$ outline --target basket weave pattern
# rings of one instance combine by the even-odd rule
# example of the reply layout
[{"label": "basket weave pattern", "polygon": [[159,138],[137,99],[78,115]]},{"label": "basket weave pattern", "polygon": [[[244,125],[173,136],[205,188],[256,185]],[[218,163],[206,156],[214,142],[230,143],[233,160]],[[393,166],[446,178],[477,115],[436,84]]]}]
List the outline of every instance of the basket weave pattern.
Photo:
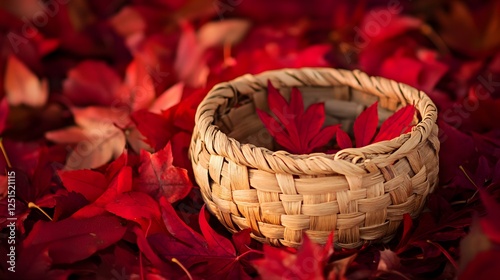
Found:
[{"label": "basket weave pattern", "polygon": [[[335,231],[335,244],[340,247],[355,248],[366,242],[377,241],[387,242],[392,239],[406,212],[415,218],[424,206],[426,197],[437,184],[439,146],[436,107],[424,93],[404,84],[378,77],[370,77],[363,72],[321,68],[305,68],[270,71],[257,75],[246,75],[229,82],[216,85],[208,94],[198,108],[195,127],[190,148],[190,155],[196,180],[209,210],[232,232],[251,227],[253,238],[272,245],[299,246],[304,231],[315,242],[324,243],[331,231]],[[325,102],[326,125],[341,123],[344,130],[352,129],[353,121],[367,106],[378,100],[381,120],[385,119],[399,108],[408,104],[414,104],[417,110],[412,131],[389,141],[384,141],[359,148],[344,149],[333,155],[319,153],[303,155],[296,155],[283,151],[273,151],[275,145],[255,112],[255,108],[267,110],[266,93],[268,79],[288,99],[291,87],[300,87],[306,106],[316,102]]]}]

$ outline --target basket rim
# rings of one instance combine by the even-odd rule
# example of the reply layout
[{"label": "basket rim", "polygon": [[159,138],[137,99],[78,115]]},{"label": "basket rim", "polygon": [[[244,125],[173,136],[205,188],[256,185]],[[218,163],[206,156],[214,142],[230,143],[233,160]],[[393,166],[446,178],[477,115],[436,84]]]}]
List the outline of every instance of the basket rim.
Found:
[{"label": "basket rim", "polygon": [[[356,175],[366,173],[367,165],[374,164],[379,167],[384,167],[412,151],[421,143],[428,140],[437,119],[437,108],[430,98],[422,91],[417,90],[409,85],[378,76],[370,76],[359,70],[349,70],[320,67],[306,67],[304,68],[289,68],[266,71],[255,75],[249,74],[244,75],[227,82],[219,83],[211,89],[197,108],[190,150],[192,154],[196,142],[198,138],[206,144],[207,151],[213,155],[220,155],[230,159],[236,163],[275,173],[292,173],[298,175],[312,175],[337,173]],[[305,86],[318,87],[329,87],[346,85],[352,88],[380,97],[389,89],[394,91],[393,95],[397,96],[398,100],[402,105],[413,104],[421,116],[421,120],[413,126],[412,131],[401,135],[392,139],[373,143],[363,147],[342,149],[334,154],[317,153],[305,154],[295,154],[282,150],[274,151],[251,144],[243,144],[221,131],[217,125],[213,124],[215,115],[221,106],[227,106],[231,100],[235,103],[242,90],[249,91],[254,91],[267,88],[267,80],[271,81],[276,88]],[[283,83],[283,78],[293,78],[292,84]],[[293,166],[289,166],[290,160],[294,162]],[[284,166],[284,161],[289,164]],[[377,155],[372,157],[366,155]]]}]

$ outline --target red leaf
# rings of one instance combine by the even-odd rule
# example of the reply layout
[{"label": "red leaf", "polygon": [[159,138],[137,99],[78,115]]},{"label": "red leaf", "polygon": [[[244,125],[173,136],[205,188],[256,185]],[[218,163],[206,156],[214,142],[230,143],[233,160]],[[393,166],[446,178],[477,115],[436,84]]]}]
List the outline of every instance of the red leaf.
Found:
[{"label": "red leaf", "polygon": [[173,158],[170,144],[167,144],[164,149],[161,150],[154,154],[151,154],[145,151],[141,151],[141,164],[139,168],[139,175],[136,181],[135,189],[145,192],[158,199],[164,197],[171,203],[175,202],[185,197],[190,192],[192,185],[185,169],[178,168],[172,165]]},{"label": "red leaf", "polygon": [[[291,92],[290,105],[291,112],[295,112],[297,114],[303,114],[304,110],[304,105],[301,92],[297,88],[293,87]],[[269,85],[272,87],[272,83],[271,85],[269,81],[268,84]],[[324,111],[324,110],[325,109],[321,110]]]},{"label": "red leaf", "polygon": [[407,105],[396,112],[385,121],[382,125],[379,132],[375,138],[374,142],[377,142],[386,140],[390,140],[398,136],[405,132],[410,125],[412,121],[416,111],[415,107],[412,105]]},{"label": "red leaf", "polygon": [[106,189],[108,185],[107,181],[104,175],[98,172],[93,171],[89,170],[77,170],[73,171],[58,171],[59,176],[67,190],[82,194],[89,202],[95,201]]},{"label": "red leaf", "polygon": [[111,181],[120,171],[123,167],[127,165],[128,157],[127,150],[125,150],[118,158],[109,164],[106,168],[106,173],[105,175],[108,181]]},{"label": "red leaf", "polygon": [[352,142],[348,134],[341,129],[338,129],[337,133],[336,134],[336,140],[340,148],[341,149],[352,148]]},{"label": "red leaf", "polygon": [[462,280],[475,279],[496,279],[498,276],[498,268],[500,265],[500,251],[496,250],[491,250],[484,252],[480,253],[469,263],[464,271],[459,275],[458,279]]},{"label": "red leaf", "polygon": [[139,223],[143,231],[146,232],[155,233],[161,231],[162,226],[160,209],[157,202],[148,195],[140,192],[127,192],[116,196],[113,201],[110,202],[105,205],[105,209],[109,212],[125,219]]},{"label": "red leaf", "polygon": [[173,123],[168,119],[160,115],[143,110],[140,110],[132,113],[131,118],[137,127],[138,130],[146,137],[145,141],[153,147],[157,151],[163,148],[170,140],[174,134],[175,130]]},{"label": "red leaf", "polygon": [[357,118],[354,123],[353,129],[356,142],[356,147],[362,147],[370,144],[373,137],[377,129],[378,121],[378,115],[377,110],[378,102],[375,103],[362,112]]},{"label": "red leaf", "polygon": [[338,130],[340,130],[340,125],[333,125],[335,126],[330,126],[326,127],[319,132],[321,133],[318,134],[310,141],[309,146],[314,147],[322,147],[324,146],[334,137]]},{"label": "red leaf", "polygon": [[480,219],[480,223],[484,232],[492,241],[496,243],[500,243],[500,223],[497,221],[500,216],[500,204],[490,195],[487,192],[483,187],[479,186],[479,193],[484,206],[485,206],[487,212],[486,216]]},{"label": "red leaf", "polygon": [[8,99],[3,98],[2,99],[0,102],[0,134],[2,134],[5,129],[7,125],[7,120],[9,112],[9,106],[7,100]]},{"label": "red leaf", "polygon": [[227,239],[223,237],[213,230],[208,223],[207,219],[210,216],[206,212],[206,206],[204,205],[201,209],[199,216],[199,220],[200,228],[206,240],[210,250],[215,254],[219,256],[236,256],[236,252],[234,247],[231,242]]},{"label": "red leaf", "polygon": [[290,102],[287,102],[277,89],[268,81],[268,103],[273,116],[270,115],[258,109],[256,110],[258,115],[266,128],[275,139],[277,143],[285,148],[290,152],[298,154],[308,153],[327,144],[333,137],[338,127],[326,127],[322,129],[325,120],[324,103],[311,104],[304,113],[304,105],[301,93],[296,88],[292,88]]},{"label": "red leaf", "polygon": [[251,242],[251,235],[250,237],[251,229],[249,228],[239,231],[232,235],[232,239],[235,246],[239,254],[242,254],[252,250],[249,246]]},{"label": "red leaf", "polygon": [[305,234],[303,238],[303,243],[296,254],[288,252],[281,248],[276,248],[266,245],[264,247],[265,258],[261,259],[252,262],[254,266],[258,271],[260,275],[263,279],[324,279],[323,274],[326,263],[333,252],[333,235],[331,234],[327,242],[324,246],[313,243]]},{"label": "red leaf", "polygon": [[53,264],[73,263],[87,258],[94,254],[96,251],[101,250],[119,241],[123,236],[126,230],[117,217],[107,216],[98,216],[84,219],[76,219],[70,218],[56,222],[47,222],[41,221],[35,224],[32,230],[23,243],[24,247],[36,246],[42,244],[48,249],[49,257],[53,260]]},{"label": "red leaf", "polygon": [[104,207],[115,199],[115,197],[122,193],[132,191],[132,169],[128,166],[126,166],[121,169],[119,173],[113,180],[109,185],[105,192],[99,197],[93,203],[82,208],[71,217],[81,218],[92,217],[104,213],[105,211]]},{"label": "red leaf", "polygon": [[104,63],[99,61],[93,61],[89,60],[81,63],[68,72],[68,78],[64,81],[63,86],[64,95],[70,99],[73,105],[80,106],[96,105],[107,106],[111,106],[117,98],[116,94],[121,86],[121,81],[119,76],[111,67]]},{"label": "red leaf", "polygon": [[184,223],[178,216],[171,204],[170,204],[166,198],[162,197],[160,200],[161,211],[164,223],[166,227],[170,234],[181,241],[185,243],[193,246],[197,246],[201,248],[207,248],[208,246],[206,242],[202,236]]},{"label": "red leaf", "polygon": [[399,249],[403,248],[408,242],[408,241],[410,237],[409,233],[413,225],[413,221],[411,217],[408,213],[405,213],[403,216],[403,233],[400,240],[396,250],[397,253],[400,253]]},{"label": "red leaf", "polygon": [[440,132],[439,136],[441,144],[439,155],[439,176],[440,182],[449,182],[452,178],[456,177],[457,172],[461,172],[458,167],[468,161],[475,152],[474,143],[472,137],[459,130],[443,121],[438,121],[438,124]]},{"label": "red leaf", "polygon": [[296,149],[295,145],[284,131],[285,131],[284,127],[277,121],[275,119],[265,112],[260,110],[261,109],[256,109],[256,111],[258,115],[263,122],[266,127],[271,135],[272,136],[273,136],[280,145],[292,151]]}]

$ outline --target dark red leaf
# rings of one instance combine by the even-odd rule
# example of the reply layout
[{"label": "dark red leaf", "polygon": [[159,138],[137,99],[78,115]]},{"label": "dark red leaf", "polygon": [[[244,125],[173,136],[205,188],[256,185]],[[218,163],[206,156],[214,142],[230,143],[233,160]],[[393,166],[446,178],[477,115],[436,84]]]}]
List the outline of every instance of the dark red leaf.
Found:
[{"label": "dark red leaf", "polygon": [[377,129],[378,123],[378,114],[377,112],[378,102],[375,103],[362,112],[357,118],[354,123],[353,129],[356,142],[356,147],[362,147],[370,144]]},{"label": "dark red leaf", "polygon": [[458,172],[461,172],[458,167],[468,161],[475,152],[474,143],[472,137],[441,120],[437,122],[440,130],[439,137],[441,142],[439,156],[439,177],[441,182],[448,182],[457,175]]},{"label": "dark red leaf", "polygon": [[165,225],[170,234],[181,241],[194,246],[199,245],[200,248],[207,248],[208,246],[203,236],[184,223],[179,217],[172,206],[165,197],[160,198],[160,204],[162,216]]},{"label": "dark red leaf", "polygon": [[127,230],[117,217],[107,216],[97,216],[92,218],[78,219],[70,218],[56,222],[49,222],[39,221],[33,228],[30,233],[23,242],[23,247],[27,248],[31,246],[35,246],[43,244],[48,250],[49,256],[55,264],[72,263],[85,259],[89,257],[99,250],[103,249],[119,241]]},{"label": "dark red leaf", "polygon": [[485,206],[487,212],[486,216],[480,219],[480,223],[485,234],[495,243],[500,244],[500,224],[498,220],[500,216],[500,204],[492,196],[488,194],[486,190],[479,185],[479,193],[484,206]]},{"label": "dark red leaf", "polygon": [[0,102],[0,134],[2,134],[5,129],[7,125],[7,119],[9,112],[9,108],[8,104],[7,99],[3,98],[2,99]]},{"label": "dark red leaf", "polygon": [[496,250],[490,250],[485,252],[479,253],[467,266],[463,272],[459,275],[458,279],[464,280],[473,279],[496,279],[498,276],[498,268],[500,265],[500,251]]},{"label": "dark red leaf", "polygon": [[399,253],[400,253],[398,250],[405,246],[410,236],[410,231],[413,225],[413,222],[411,216],[407,213],[406,212],[403,216],[403,233],[397,247],[396,252]]},{"label": "dark red leaf", "polygon": [[216,255],[221,256],[236,256],[236,252],[234,247],[231,242],[231,241],[220,235],[212,229],[208,223],[207,218],[209,218],[209,214],[205,212],[206,206],[204,205],[201,209],[199,216],[199,220],[200,228],[206,240],[210,250]]}]

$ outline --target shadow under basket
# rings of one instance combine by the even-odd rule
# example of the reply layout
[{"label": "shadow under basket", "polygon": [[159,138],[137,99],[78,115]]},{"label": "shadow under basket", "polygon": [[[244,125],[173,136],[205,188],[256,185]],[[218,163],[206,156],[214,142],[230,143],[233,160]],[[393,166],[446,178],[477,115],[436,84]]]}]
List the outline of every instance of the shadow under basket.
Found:
[{"label": "shadow under basket", "polygon": [[[245,75],[229,82],[218,84],[212,89],[198,107],[190,149],[190,155],[196,180],[208,209],[233,233],[246,228],[251,228],[253,238],[264,243],[296,247],[300,245],[303,233],[317,243],[325,243],[330,233],[334,231],[335,247],[356,248],[367,242],[387,242],[393,238],[406,212],[415,219],[425,204],[426,197],[437,186],[439,145],[436,107],[426,94],[407,85],[379,77],[371,77],[358,70],[352,71],[324,68],[303,68],[270,71],[255,75]],[[319,153],[298,155],[276,149],[274,141],[255,112],[257,108],[267,111],[267,83],[269,79],[287,100],[293,87],[298,87],[302,93],[305,106],[324,101],[326,117],[325,125],[342,124],[342,128],[352,134],[352,126],[355,119],[368,106],[379,100],[378,110],[381,122],[398,109],[412,103],[416,109],[412,131],[389,141],[383,141],[359,148],[344,149],[334,154]]]}]

